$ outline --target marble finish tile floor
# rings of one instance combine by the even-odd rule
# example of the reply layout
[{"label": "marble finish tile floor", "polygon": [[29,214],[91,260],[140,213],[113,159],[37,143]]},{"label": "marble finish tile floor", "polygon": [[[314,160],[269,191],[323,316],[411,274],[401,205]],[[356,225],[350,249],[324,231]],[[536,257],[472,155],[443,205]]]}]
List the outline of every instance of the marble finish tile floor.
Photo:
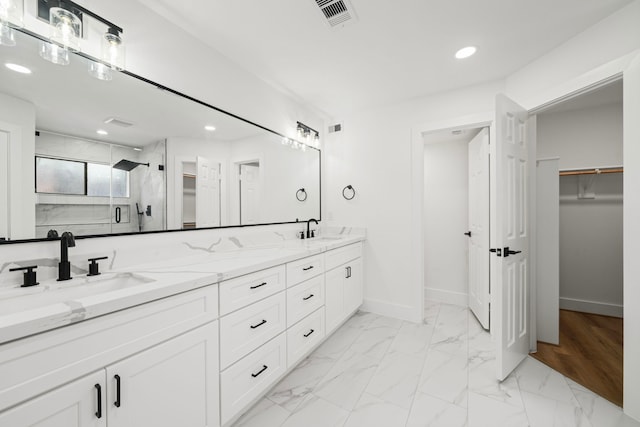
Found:
[{"label": "marble finish tile floor", "polygon": [[529,357],[501,384],[495,378],[495,354],[489,333],[483,330],[467,308],[428,301],[423,324],[415,324],[359,311],[242,416],[233,427],[512,427],[640,427],[640,423],[624,415],[621,409],[538,361]]}]

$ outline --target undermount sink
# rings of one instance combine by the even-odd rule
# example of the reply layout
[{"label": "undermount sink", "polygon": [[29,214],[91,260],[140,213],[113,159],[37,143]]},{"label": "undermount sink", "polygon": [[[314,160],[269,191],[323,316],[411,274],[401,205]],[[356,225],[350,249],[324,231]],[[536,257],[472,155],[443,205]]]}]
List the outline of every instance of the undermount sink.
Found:
[{"label": "undermount sink", "polygon": [[68,281],[43,284],[28,288],[15,288],[0,292],[0,313],[8,314],[40,308],[55,304],[81,299],[137,286],[155,281],[147,277],[131,273],[106,273],[98,276],[78,276]]}]

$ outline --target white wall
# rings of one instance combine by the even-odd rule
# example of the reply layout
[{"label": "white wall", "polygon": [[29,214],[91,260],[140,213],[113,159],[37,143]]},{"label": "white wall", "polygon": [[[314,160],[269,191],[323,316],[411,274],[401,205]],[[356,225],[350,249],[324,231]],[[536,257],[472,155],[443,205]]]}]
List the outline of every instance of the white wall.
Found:
[{"label": "white wall", "polygon": [[462,234],[468,230],[468,141],[457,141],[424,144],[424,221],[425,227],[424,231],[425,245],[424,255],[425,283],[425,298],[460,305],[467,305],[468,283],[468,237]]},{"label": "white wall", "polygon": [[623,145],[622,141],[623,127],[623,119],[622,102],[578,110],[544,113],[538,114],[537,123],[537,158],[560,157],[559,164],[559,169],[584,168],[603,166],[621,166],[623,162]]},{"label": "white wall", "polygon": [[[599,176],[583,176],[581,180],[594,179],[595,199],[578,199],[578,176],[560,177],[560,307],[575,310],[621,317],[623,308],[623,231],[622,174]],[[622,165],[623,125],[622,102],[608,105],[576,110],[538,114],[537,141],[538,157],[559,157],[560,169]]]},{"label": "white wall", "polygon": [[[367,227],[367,240],[364,246],[366,260],[364,268],[365,290],[365,309],[419,322],[422,316],[420,312],[423,269],[423,258],[415,259],[416,253],[413,248],[422,244],[424,237],[422,230],[422,211],[415,220],[412,208],[414,192],[412,153],[413,132],[420,124],[491,111],[494,107],[495,94],[504,90],[501,81],[462,89],[376,110],[362,112],[340,119],[344,123],[343,132],[330,134],[325,142],[323,162],[329,165],[325,170],[324,217],[336,224],[361,225]],[[349,184],[353,185],[357,193],[353,200],[347,202],[342,196],[342,188]],[[421,151],[419,162],[421,171],[424,160]],[[420,184],[419,189],[421,200],[423,188]],[[420,181],[424,177],[420,171]]]}]

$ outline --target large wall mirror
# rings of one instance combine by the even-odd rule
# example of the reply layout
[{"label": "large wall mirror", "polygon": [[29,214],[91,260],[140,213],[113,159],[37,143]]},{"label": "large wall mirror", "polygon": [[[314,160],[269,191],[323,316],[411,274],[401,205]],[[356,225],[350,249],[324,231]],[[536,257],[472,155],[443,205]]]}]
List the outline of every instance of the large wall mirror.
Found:
[{"label": "large wall mirror", "polygon": [[[72,54],[68,65],[57,65],[40,58],[41,40],[28,34],[16,32],[16,46],[0,46],[0,239],[15,240],[46,238],[51,230],[72,232],[80,236],[292,222],[320,216],[320,151],[249,122],[158,86],[136,76],[114,72],[110,81],[100,80],[89,74],[90,59]],[[31,71],[25,74],[10,68],[5,64],[17,64]]]}]

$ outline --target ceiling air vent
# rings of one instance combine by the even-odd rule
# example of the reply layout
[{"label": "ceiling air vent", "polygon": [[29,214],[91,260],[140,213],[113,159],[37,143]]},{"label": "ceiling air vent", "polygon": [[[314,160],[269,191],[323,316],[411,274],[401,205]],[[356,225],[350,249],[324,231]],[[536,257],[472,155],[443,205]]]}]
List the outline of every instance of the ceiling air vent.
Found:
[{"label": "ceiling air vent", "polygon": [[110,117],[104,120],[104,124],[109,124],[122,127],[129,127],[133,125],[134,124],[125,120],[114,117]]},{"label": "ceiling air vent", "polygon": [[328,25],[332,28],[338,27],[356,19],[356,16],[353,7],[348,0],[314,0],[325,18]]}]

